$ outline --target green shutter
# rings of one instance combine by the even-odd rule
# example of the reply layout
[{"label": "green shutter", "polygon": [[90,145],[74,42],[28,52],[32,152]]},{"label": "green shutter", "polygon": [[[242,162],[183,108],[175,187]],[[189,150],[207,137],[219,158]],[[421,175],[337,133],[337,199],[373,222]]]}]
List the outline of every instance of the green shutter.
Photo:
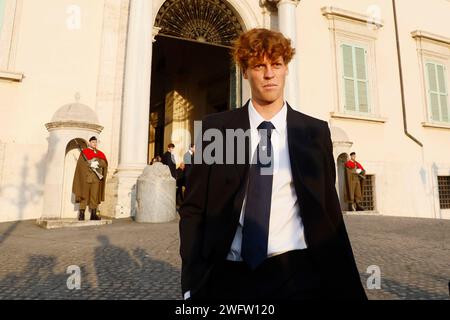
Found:
[{"label": "green shutter", "polygon": [[428,83],[429,89],[428,87],[430,105],[431,117],[432,120],[436,121],[440,121],[439,102],[439,96],[437,93],[437,86],[436,79],[435,64],[430,62],[426,64],[427,71]]},{"label": "green shutter", "polygon": [[369,113],[368,98],[367,91],[368,93],[367,82],[365,81],[358,81],[358,93],[359,107],[359,111]]},{"label": "green shutter", "polygon": [[448,97],[447,95],[442,95],[440,96],[441,100],[441,114],[442,116],[441,121],[448,122],[449,122],[448,107],[447,101]]},{"label": "green shutter", "polygon": [[440,95],[440,99],[441,121],[448,122],[449,122],[449,118],[448,113],[449,113],[447,99],[448,99],[448,95],[447,84],[445,80],[445,70],[446,70],[443,65],[437,65],[437,70],[438,86]]},{"label": "green shutter", "polygon": [[345,102],[346,100],[345,106],[347,110],[354,111],[356,110],[355,105],[356,107],[355,95],[355,91],[354,80],[346,79],[345,80]]},{"label": "green shutter", "polygon": [[439,93],[444,94],[446,94],[447,93],[445,81],[444,71],[444,67],[441,65],[437,65],[437,71],[438,85]]},{"label": "green shutter", "polygon": [[427,63],[427,67],[429,83],[429,90],[435,92],[437,92],[436,73],[435,70],[435,65],[432,63]]},{"label": "green shutter", "polygon": [[362,48],[355,48],[355,58],[356,64],[357,76],[358,80],[367,80],[366,69],[366,63],[365,50]]},{"label": "green shutter", "polygon": [[449,122],[448,92],[445,74],[446,70],[443,65],[431,62],[427,62],[426,66],[428,82],[428,90],[430,105],[431,119],[435,121]]},{"label": "green shutter", "polygon": [[345,103],[345,109],[349,111],[356,111],[365,113],[369,113],[369,101],[368,94],[369,90],[366,59],[366,50],[363,48],[345,44],[342,45],[343,61],[343,71]]},{"label": "green shutter", "polygon": [[439,108],[439,96],[435,93],[430,93],[430,102],[431,110],[432,120],[439,121],[440,121]]},{"label": "green shutter", "polygon": [[343,54],[344,72],[344,76],[347,77],[353,78],[354,77],[353,70],[353,51],[351,46],[347,45],[343,45]]},{"label": "green shutter", "polygon": [[348,45],[342,45],[343,59],[344,80],[345,102],[345,110],[356,111],[355,90],[355,86],[353,62],[353,48]]},{"label": "green shutter", "polygon": [[355,57],[357,74],[358,82],[358,91],[359,111],[367,113],[369,112],[368,99],[368,90],[366,58],[366,53],[365,49],[356,47],[355,50]]}]

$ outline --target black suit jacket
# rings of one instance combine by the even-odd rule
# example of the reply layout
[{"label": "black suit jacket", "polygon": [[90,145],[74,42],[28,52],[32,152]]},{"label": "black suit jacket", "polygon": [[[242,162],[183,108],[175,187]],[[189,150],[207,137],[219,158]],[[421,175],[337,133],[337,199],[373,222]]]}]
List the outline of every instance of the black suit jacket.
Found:
[{"label": "black suit jacket", "polygon": [[174,161],[173,155],[168,151],[162,155],[162,163],[168,166],[170,170],[172,177],[176,179],[177,178],[176,165]]},{"label": "black suit jacket", "polygon": [[[303,222],[306,243],[311,252],[315,266],[321,275],[324,297],[339,299],[367,299],[362,286],[343,219],[335,187],[335,178],[336,174],[329,128],[327,123],[293,110],[288,105],[287,122],[288,143],[292,174],[300,208],[300,214]],[[182,293],[190,290],[193,297],[202,289],[211,271],[215,264],[226,259],[236,232],[243,203],[250,160],[249,152],[246,152],[245,164],[207,164],[196,160],[189,178],[185,201],[180,209],[180,250],[182,261]],[[247,103],[243,108],[222,113],[210,115],[203,120],[202,131],[213,128],[225,133],[226,129],[239,129],[248,130],[250,126]],[[231,152],[233,147],[235,158],[237,153],[236,147],[225,144],[223,153]],[[201,154],[208,143],[198,141],[196,145],[202,148],[195,154]],[[245,150],[249,151],[249,138]]]}]

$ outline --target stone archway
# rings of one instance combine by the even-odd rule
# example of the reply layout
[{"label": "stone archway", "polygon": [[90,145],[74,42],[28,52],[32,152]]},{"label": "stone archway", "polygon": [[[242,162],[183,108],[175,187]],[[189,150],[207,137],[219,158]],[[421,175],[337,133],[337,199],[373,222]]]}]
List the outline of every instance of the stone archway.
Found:
[{"label": "stone archway", "polygon": [[[155,25],[157,15],[164,4],[165,0],[124,0],[120,10],[118,4],[112,6],[116,12],[116,17],[125,17],[120,23],[119,29],[121,34],[120,48],[124,49],[124,56],[118,55],[116,59],[119,66],[118,72],[124,71],[124,77],[120,77],[117,83],[121,84],[123,78],[123,86],[116,86],[123,89],[120,93],[121,100],[115,105],[120,107],[117,112],[121,130],[114,131],[114,141],[118,141],[118,147],[112,156],[118,160],[117,169],[111,180],[111,201],[109,210],[115,218],[124,218],[135,215],[135,207],[136,201],[134,192],[137,179],[147,165],[149,156],[147,148],[135,148],[136,145],[148,145],[149,140],[150,116],[150,96],[147,91],[151,86],[151,81],[153,46],[158,29]],[[260,23],[254,10],[246,1],[234,0],[221,0],[235,13],[245,30],[257,27]],[[105,23],[105,53],[109,58],[110,51],[107,45],[108,36],[114,33],[109,24],[111,12],[107,11]],[[101,76],[110,74],[110,66],[104,63],[101,68]],[[245,98],[249,97],[244,87]]]}]

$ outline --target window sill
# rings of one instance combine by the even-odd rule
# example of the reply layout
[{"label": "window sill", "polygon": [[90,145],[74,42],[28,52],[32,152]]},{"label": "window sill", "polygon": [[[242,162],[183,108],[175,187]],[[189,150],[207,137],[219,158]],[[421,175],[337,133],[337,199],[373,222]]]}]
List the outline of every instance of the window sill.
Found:
[{"label": "window sill", "polygon": [[16,82],[22,82],[24,78],[24,74],[22,73],[7,71],[0,70],[0,80],[4,80]]},{"label": "window sill", "polygon": [[425,127],[433,128],[448,129],[450,130],[450,123],[448,124],[440,123],[422,122],[422,126]]},{"label": "window sill", "polygon": [[357,120],[373,122],[378,123],[383,123],[387,122],[387,118],[380,117],[369,115],[361,115],[351,114],[336,112],[331,112],[331,117],[334,118],[346,119]]}]

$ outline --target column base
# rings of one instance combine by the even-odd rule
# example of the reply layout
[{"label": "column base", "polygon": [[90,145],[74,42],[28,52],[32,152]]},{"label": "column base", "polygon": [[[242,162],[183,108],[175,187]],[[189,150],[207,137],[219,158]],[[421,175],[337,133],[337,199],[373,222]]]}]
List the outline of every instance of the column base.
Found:
[{"label": "column base", "polygon": [[116,219],[124,218],[135,217],[137,208],[136,193],[137,180],[144,170],[145,166],[134,166],[125,168],[126,167],[119,168],[117,172],[114,176],[111,182],[114,184],[114,190],[115,188],[114,196],[117,197],[116,201],[112,202],[112,206],[111,211]]}]

